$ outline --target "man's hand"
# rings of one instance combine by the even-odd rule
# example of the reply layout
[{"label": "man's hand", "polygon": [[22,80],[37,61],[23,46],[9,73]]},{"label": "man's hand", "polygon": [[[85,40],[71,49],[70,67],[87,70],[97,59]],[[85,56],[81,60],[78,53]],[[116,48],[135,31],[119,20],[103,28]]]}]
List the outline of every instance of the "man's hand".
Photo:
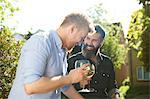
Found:
[{"label": "man's hand", "polygon": [[120,99],[120,98],[119,94],[113,94],[111,97],[111,99]]},{"label": "man's hand", "polygon": [[81,81],[80,82],[80,87],[82,88],[86,87],[84,86],[88,84],[88,80],[83,80]]},{"label": "man's hand", "polygon": [[80,87],[82,88],[86,87],[84,86],[91,83],[90,82],[91,78],[86,78],[88,79],[85,79],[81,81],[80,82]]},{"label": "man's hand", "polygon": [[77,83],[86,79],[85,75],[88,71],[86,69],[87,66],[89,66],[89,64],[85,64],[80,67],[75,69],[74,69],[69,72],[68,77],[70,79],[71,83]]}]

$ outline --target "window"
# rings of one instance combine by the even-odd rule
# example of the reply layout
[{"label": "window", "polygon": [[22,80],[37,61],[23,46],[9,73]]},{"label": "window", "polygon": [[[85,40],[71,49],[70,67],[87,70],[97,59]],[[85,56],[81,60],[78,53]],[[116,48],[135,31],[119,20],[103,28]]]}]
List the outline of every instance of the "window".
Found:
[{"label": "window", "polygon": [[150,80],[150,72],[146,71],[145,70],[143,66],[139,66],[137,69],[137,79],[140,80]]}]

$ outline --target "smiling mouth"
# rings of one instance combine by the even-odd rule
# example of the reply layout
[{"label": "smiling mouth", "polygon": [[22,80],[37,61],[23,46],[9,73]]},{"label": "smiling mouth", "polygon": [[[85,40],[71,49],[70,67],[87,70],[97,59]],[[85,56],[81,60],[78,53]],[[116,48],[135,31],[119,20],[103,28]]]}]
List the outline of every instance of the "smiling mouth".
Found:
[{"label": "smiling mouth", "polygon": [[86,50],[89,51],[95,50],[95,48],[93,47],[87,47]]}]

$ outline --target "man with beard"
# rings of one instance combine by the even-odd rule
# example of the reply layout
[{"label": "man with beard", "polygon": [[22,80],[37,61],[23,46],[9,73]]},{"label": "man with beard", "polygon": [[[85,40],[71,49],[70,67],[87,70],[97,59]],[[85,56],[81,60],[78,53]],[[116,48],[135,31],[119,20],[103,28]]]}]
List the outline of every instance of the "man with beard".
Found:
[{"label": "man with beard", "polygon": [[95,33],[91,33],[87,35],[88,36],[84,39],[84,43],[83,43],[81,48],[81,52],[79,52],[69,57],[68,62],[68,71],[75,68],[76,67],[73,67],[77,59],[78,60],[88,60],[92,63],[90,64],[94,64],[95,68],[95,73],[91,80],[89,81],[90,83],[83,81],[82,83],[74,84],[74,86],[77,90],[81,90],[82,88],[80,87],[86,84],[85,88],[90,86],[90,92],[79,92],[87,99],[107,99],[105,98],[118,99],[119,97],[119,92],[118,92],[116,83],[115,78],[115,74],[112,61],[111,62],[110,58],[100,52],[100,49],[103,43],[104,37],[105,37],[105,33],[103,29],[98,25],[96,26],[95,27]]}]

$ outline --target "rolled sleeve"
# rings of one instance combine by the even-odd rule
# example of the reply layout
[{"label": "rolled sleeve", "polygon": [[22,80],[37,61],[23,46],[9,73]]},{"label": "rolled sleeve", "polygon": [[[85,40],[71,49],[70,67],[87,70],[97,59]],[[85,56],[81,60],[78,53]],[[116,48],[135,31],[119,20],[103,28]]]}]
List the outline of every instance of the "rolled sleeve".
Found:
[{"label": "rolled sleeve", "polygon": [[29,42],[28,40],[22,51],[22,57],[21,55],[22,60],[21,64],[23,67],[23,73],[24,83],[30,83],[35,81],[39,79],[40,79],[41,76],[43,76],[46,66],[47,56],[48,55],[45,49],[46,49],[45,46],[44,42],[41,38],[35,37],[31,37],[33,38],[29,39]]},{"label": "rolled sleeve", "polygon": [[[67,91],[70,87],[70,85],[66,85],[60,88],[61,92],[63,92]],[[68,72],[66,71],[65,75],[68,75]],[[68,67],[68,64],[67,65]]]},{"label": "rolled sleeve", "polygon": [[67,85],[65,86],[61,88],[60,87],[61,92],[63,92],[67,91],[70,87],[70,85]]}]

